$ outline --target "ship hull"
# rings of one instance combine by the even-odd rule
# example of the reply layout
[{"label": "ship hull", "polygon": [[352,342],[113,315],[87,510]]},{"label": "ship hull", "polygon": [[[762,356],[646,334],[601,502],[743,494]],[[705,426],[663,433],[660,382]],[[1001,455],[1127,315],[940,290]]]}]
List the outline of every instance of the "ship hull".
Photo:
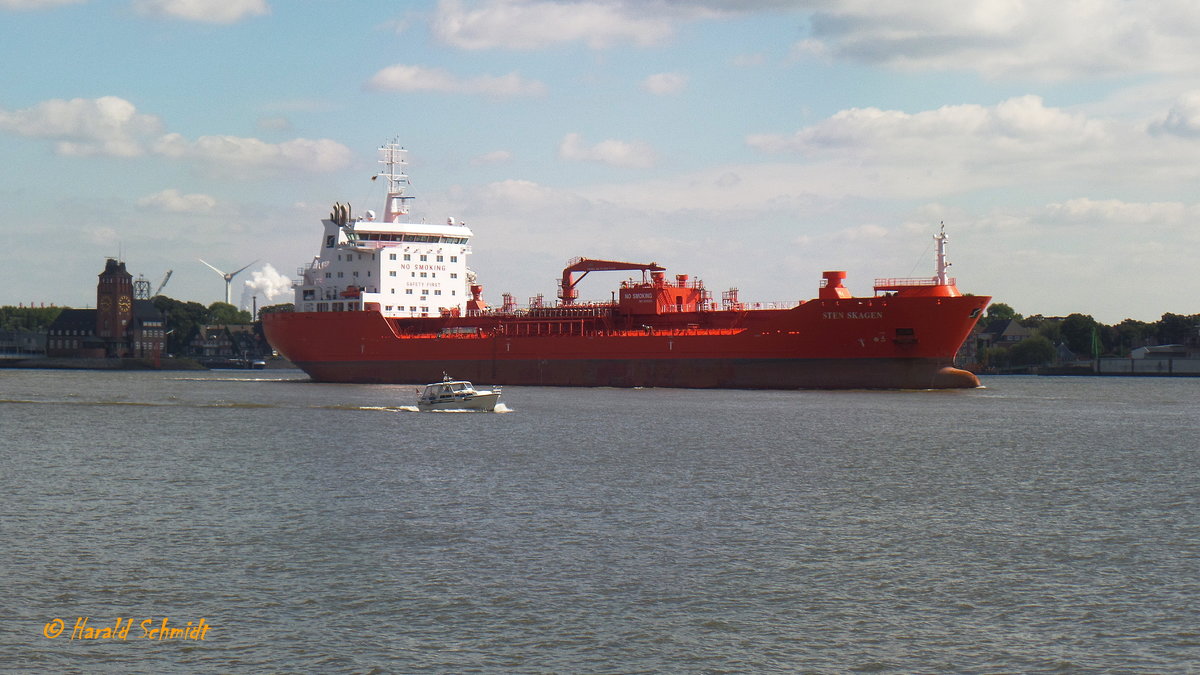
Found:
[{"label": "ship hull", "polygon": [[858,298],[810,301],[792,309],[702,313],[641,317],[623,326],[595,319],[459,317],[403,320],[386,319],[377,312],[278,313],[263,317],[267,338],[280,353],[319,382],[420,384],[450,373],[457,378],[503,385],[708,388],[752,389],[849,388],[929,389],[974,387],[980,384],[973,374],[953,367],[953,358],[990,298],[966,296],[941,298]]},{"label": "ship hull", "polygon": [[953,367],[950,359],[726,359],[540,359],[499,361],[492,359],[439,360],[435,363],[421,360],[295,362],[296,366],[319,382],[407,384],[434,378],[445,372],[471,380],[505,385],[615,387],[619,388],[654,387],[743,389],[933,389],[978,387],[980,382],[973,373]]}]

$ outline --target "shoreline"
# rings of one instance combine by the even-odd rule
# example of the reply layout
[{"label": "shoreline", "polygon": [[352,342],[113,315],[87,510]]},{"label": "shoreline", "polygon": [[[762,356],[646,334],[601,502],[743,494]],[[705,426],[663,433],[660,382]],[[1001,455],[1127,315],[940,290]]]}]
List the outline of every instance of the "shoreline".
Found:
[{"label": "shoreline", "polygon": [[37,357],[33,358],[0,359],[0,369],[12,368],[60,370],[121,370],[132,371],[155,370],[175,370],[180,371],[209,370],[195,360],[188,358],[164,358],[156,365],[154,360],[146,358],[80,358]]}]

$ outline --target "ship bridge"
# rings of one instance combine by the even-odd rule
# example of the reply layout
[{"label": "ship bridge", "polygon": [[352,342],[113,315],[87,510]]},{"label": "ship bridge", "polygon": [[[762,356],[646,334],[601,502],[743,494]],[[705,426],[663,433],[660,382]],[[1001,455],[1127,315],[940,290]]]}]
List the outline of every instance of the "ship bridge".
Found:
[{"label": "ship bridge", "polygon": [[357,216],[348,204],[337,203],[324,221],[320,251],[311,264],[299,270],[301,280],[294,285],[296,309],[304,312],[377,311],[388,317],[430,317],[467,311],[473,275],[467,266],[473,232],[463,223],[449,217],[444,223],[407,222],[407,177],[402,170],[404,151],[393,143],[383,146],[385,171],[378,175],[387,178],[389,185],[384,217],[377,220],[373,210]]}]

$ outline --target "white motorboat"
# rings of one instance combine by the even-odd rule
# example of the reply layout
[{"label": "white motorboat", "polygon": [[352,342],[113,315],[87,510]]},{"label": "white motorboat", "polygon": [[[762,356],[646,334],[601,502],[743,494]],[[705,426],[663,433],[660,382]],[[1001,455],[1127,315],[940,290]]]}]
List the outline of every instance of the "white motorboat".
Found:
[{"label": "white motorboat", "polygon": [[492,412],[499,401],[501,390],[498,386],[491,390],[477,390],[471,382],[463,380],[453,380],[447,374],[442,381],[425,385],[416,405],[420,411],[437,410],[467,410]]}]

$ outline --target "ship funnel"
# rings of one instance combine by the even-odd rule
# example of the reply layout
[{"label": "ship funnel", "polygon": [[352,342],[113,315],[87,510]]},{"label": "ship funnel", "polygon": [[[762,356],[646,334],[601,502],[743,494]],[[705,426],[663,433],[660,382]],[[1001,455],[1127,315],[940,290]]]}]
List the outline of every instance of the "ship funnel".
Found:
[{"label": "ship funnel", "polygon": [[819,292],[819,298],[824,299],[834,299],[847,298],[851,297],[849,290],[844,287],[842,280],[846,278],[847,274],[845,271],[825,271]]}]

